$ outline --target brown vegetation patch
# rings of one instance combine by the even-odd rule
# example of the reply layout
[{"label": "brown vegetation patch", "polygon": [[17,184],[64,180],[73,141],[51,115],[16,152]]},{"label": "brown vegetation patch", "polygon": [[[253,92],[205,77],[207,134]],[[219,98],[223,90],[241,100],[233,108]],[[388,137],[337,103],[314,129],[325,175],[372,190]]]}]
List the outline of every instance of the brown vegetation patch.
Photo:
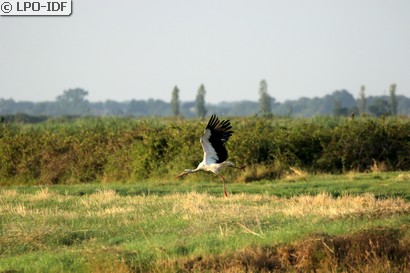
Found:
[{"label": "brown vegetation patch", "polygon": [[404,238],[404,232],[397,229],[374,229],[348,235],[332,236],[316,234],[296,243],[281,246],[250,247],[229,255],[221,255],[213,257],[197,257],[176,261],[174,265],[176,269],[185,272],[302,272],[408,272],[410,268],[410,243],[408,238]]},{"label": "brown vegetation patch", "polygon": [[238,181],[248,183],[256,181],[258,181],[266,179],[276,179],[280,177],[282,171],[277,168],[273,165],[262,165],[257,164],[246,167],[243,171],[239,173],[239,177],[237,179]]}]

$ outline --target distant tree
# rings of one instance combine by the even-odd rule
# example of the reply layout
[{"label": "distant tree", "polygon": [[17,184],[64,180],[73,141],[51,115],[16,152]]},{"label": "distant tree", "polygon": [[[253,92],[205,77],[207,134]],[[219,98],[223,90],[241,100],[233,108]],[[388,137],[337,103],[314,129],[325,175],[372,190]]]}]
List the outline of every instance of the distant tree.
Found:
[{"label": "distant tree", "polygon": [[365,87],[363,84],[360,89],[358,104],[358,107],[360,116],[364,116],[366,111],[366,102],[365,91]]},{"label": "distant tree", "polygon": [[1,98],[0,101],[0,114],[14,114],[17,112],[15,108],[16,108],[16,102],[12,99],[5,99]]},{"label": "distant tree", "polygon": [[179,94],[179,90],[177,86],[175,86],[172,92],[172,96],[170,104],[171,104],[172,114],[175,116],[180,116],[180,105]]},{"label": "distant tree", "polygon": [[77,88],[73,89],[65,90],[62,95],[60,95],[55,99],[59,107],[59,113],[63,115],[86,115],[89,110],[89,102],[85,98],[88,94],[88,92],[81,88]]},{"label": "distant tree", "polygon": [[267,90],[268,90],[268,86],[266,81],[262,79],[259,85],[259,95],[260,97],[259,101],[260,107],[260,111],[263,116],[270,116],[271,114],[271,103],[272,99]]},{"label": "distant tree", "polygon": [[[126,108],[126,114],[129,115],[136,116],[140,116],[147,115],[147,110],[148,112],[147,106],[147,102],[143,100],[138,100],[132,99],[128,104]],[[124,109],[120,109],[122,113],[123,110]]]},{"label": "distant tree", "polygon": [[398,106],[397,98],[395,93],[396,91],[396,84],[391,84],[390,87],[390,91],[389,89],[390,94],[390,98],[391,114],[394,116],[396,116],[398,112],[397,110]]},{"label": "distant tree", "polygon": [[340,100],[335,100],[334,103],[333,113],[335,117],[346,116],[349,114],[349,109],[346,107],[342,107],[342,104]]},{"label": "distant tree", "polygon": [[254,101],[249,101],[241,100],[243,101],[231,102],[224,102],[225,110],[223,111],[224,115],[231,116],[249,116],[253,115],[258,112],[258,108],[259,106],[258,102]]},{"label": "distant tree", "polygon": [[147,106],[147,111],[148,109],[147,115],[152,116],[171,116],[170,105],[169,103],[162,100],[149,98],[146,102]]},{"label": "distant tree", "polygon": [[205,116],[207,112],[205,105],[205,95],[206,93],[205,88],[203,84],[202,83],[198,90],[198,94],[197,92],[195,107],[197,116],[203,119]]},{"label": "distant tree", "polygon": [[85,98],[88,94],[88,92],[81,88],[77,88],[73,89],[65,90],[62,95],[60,95],[56,98],[58,102],[59,101],[76,102],[80,102],[85,101]]},{"label": "distant tree", "polygon": [[381,98],[377,98],[368,108],[369,112],[378,117],[385,115],[389,115],[390,113],[389,105],[387,101]]},{"label": "distant tree", "polygon": [[336,100],[334,101],[333,114],[334,116],[338,117],[342,115],[341,110],[342,109],[341,102],[340,100]]},{"label": "distant tree", "polygon": [[106,100],[104,103],[105,114],[110,115],[120,115],[118,116],[124,115],[124,108],[125,110],[124,104],[113,100]]}]

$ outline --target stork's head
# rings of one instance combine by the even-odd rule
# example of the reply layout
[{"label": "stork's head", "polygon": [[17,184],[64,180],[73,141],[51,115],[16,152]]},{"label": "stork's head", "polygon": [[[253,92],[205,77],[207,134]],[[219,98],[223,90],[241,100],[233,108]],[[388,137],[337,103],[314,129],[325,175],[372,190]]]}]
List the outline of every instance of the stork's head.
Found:
[{"label": "stork's head", "polygon": [[185,169],[182,173],[176,176],[176,178],[179,178],[184,176],[188,174],[193,172],[193,170],[191,169]]}]

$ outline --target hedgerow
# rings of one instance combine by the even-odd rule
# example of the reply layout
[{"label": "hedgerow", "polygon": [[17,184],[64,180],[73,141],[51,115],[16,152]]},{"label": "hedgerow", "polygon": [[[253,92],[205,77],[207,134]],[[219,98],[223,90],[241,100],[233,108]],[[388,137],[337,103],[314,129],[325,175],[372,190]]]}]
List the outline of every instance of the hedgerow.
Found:
[{"label": "hedgerow", "polygon": [[[126,182],[134,182],[144,180],[169,180],[185,168],[195,168],[202,159],[203,154],[199,140],[207,121],[194,120],[154,118],[149,119],[115,118],[84,118],[71,121],[49,121],[32,125],[13,123],[0,123],[0,184],[45,184],[101,182],[121,181]],[[230,119],[235,132],[227,144],[230,160],[239,165],[245,165],[249,168],[259,167],[263,169],[263,174],[253,176],[251,180],[282,177],[292,166],[314,173],[338,173],[352,171],[366,172],[376,163],[382,163],[390,170],[410,170],[410,120],[403,118],[376,119],[372,118],[349,119],[323,118],[302,119],[249,117]],[[226,170],[226,177],[232,180],[240,180],[244,177],[238,170]]]}]

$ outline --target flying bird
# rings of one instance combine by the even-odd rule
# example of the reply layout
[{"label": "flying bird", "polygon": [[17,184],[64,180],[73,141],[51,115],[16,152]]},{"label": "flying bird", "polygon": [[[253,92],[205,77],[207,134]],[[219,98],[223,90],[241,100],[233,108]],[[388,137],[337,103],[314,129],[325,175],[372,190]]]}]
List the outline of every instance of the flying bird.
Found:
[{"label": "flying bird", "polygon": [[200,171],[205,171],[214,173],[222,178],[223,184],[224,196],[227,197],[225,182],[225,178],[220,174],[220,170],[224,168],[229,167],[240,169],[244,169],[245,166],[240,167],[236,167],[233,163],[227,160],[228,154],[225,144],[229,139],[234,132],[232,131],[232,127],[229,120],[224,120],[220,121],[216,115],[212,115],[207,125],[203,134],[200,139],[201,144],[204,152],[203,160],[196,169],[186,169],[180,174],[175,177],[179,178],[184,176],[188,174]]}]

